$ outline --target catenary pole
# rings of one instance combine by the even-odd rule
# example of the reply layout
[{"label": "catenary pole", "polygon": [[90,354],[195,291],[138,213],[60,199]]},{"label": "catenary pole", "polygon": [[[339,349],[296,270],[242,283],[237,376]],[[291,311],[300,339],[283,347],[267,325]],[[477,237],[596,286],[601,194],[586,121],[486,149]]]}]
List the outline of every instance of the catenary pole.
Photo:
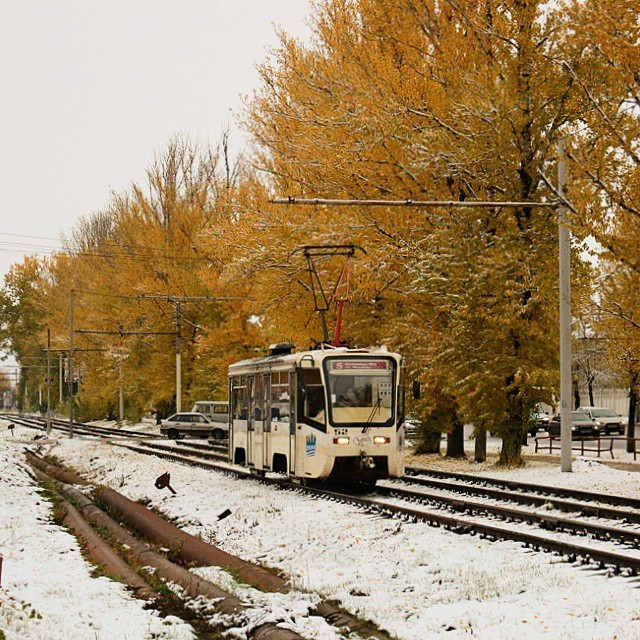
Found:
[{"label": "catenary pole", "polygon": [[68,392],[69,390],[69,420],[70,426],[69,437],[73,438],[74,411],[73,382],[73,370],[74,364],[73,362],[74,350],[74,291],[72,288],[70,291],[70,326],[69,349]]},{"label": "catenary pole", "polygon": [[571,303],[570,266],[570,231],[567,225],[567,208],[564,202],[564,197],[566,181],[566,164],[564,139],[560,138],[558,142],[558,193],[560,200],[558,211],[559,235],[559,274],[560,306],[560,369],[561,387],[560,391],[561,445],[561,472],[571,472],[572,468],[571,451]]},{"label": "catenary pole", "polygon": [[46,431],[47,435],[51,435],[51,413],[50,409],[51,403],[51,332],[49,326],[47,329],[47,388],[46,386],[47,394],[47,402],[46,425]]},{"label": "catenary pole", "polygon": [[181,324],[181,316],[180,303],[177,301],[175,313],[176,331],[175,335],[176,337],[176,412],[181,412],[181,398],[182,394],[181,383],[181,363],[182,347]]},{"label": "catenary pole", "polygon": [[61,405],[63,401],[63,355],[61,351],[59,354],[59,404]]},{"label": "catenary pole", "polygon": [[122,362],[120,362],[119,365],[118,375],[119,379],[119,387],[118,391],[119,401],[119,418],[118,422],[121,427],[124,422],[124,398],[123,379]]}]

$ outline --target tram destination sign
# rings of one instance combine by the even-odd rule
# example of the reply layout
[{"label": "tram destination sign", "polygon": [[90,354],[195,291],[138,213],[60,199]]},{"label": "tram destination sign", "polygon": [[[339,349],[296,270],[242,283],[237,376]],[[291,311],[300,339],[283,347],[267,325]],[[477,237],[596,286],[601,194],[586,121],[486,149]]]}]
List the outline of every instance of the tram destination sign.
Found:
[{"label": "tram destination sign", "polygon": [[385,360],[362,360],[346,361],[338,360],[331,363],[332,370],[385,370],[389,368],[389,363]]}]

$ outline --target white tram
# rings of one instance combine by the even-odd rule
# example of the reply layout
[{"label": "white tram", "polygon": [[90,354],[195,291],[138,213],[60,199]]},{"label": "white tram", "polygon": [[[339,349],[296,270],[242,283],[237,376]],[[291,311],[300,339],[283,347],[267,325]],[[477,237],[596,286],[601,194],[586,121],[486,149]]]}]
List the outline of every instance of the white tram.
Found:
[{"label": "white tram", "polygon": [[317,350],[294,353],[292,344],[270,346],[270,356],[243,361],[229,366],[230,402],[229,456],[232,462],[248,466],[254,473],[279,472],[303,481],[331,479],[336,481],[374,483],[377,479],[402,476],[404,472],[404,400],[402,357],[385,349],[357,349],[323,346]]}]

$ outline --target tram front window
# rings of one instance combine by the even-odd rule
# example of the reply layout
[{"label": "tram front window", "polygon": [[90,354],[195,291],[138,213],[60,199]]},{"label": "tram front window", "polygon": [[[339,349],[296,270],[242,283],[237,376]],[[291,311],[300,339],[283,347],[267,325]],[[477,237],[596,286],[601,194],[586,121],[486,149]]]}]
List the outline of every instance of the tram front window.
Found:
[{"label": "tram front window", "polygon": [[394,396],[395,364],[391,359],[381,358],[363,358],[346,359],[330,358],[325,361],[325,372],[329,394],[330,421],[335,426],[361,425],[392,426],[394,416]]}]

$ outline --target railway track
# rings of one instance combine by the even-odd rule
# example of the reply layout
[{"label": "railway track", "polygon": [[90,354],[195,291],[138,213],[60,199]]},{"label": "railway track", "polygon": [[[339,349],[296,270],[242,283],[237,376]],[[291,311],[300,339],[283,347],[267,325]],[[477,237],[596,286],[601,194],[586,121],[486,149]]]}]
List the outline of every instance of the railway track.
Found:
[{"label": "railway track", "polygon": [[[74,422],[73,429],[75,435],[91,436],[105,438],[114,437],[138,439],[156,439],[160,436],[143,432],[126,429],[118,429],[82,423]],[[34,416],[7,414],[0,414],[0,418],[8,421],[42,431],[46,431],[47,422],[45,418]],[[70,426],[68,421],[55,418],[51,418],[51,425],[52,429],[68,433],[70,432]]]},{"label": "railway track", "polygon": [[[456,498],[452,496],[416,490],[410,485],[414,478],[386,483],[375,488],[371,495],[358,495],[354,493],[301,485],[282,478],[258,477],[259,481],[284,489],[300,491],[323,498],[359,506],[369,511],[392,517],[398,517],[444,527],[458,533],[475,534],[492,539],[511,540],[520,542],[535,550],[544,550],[562,554],[570,561],[595,562],[599,568],[611,567],[615,573],[626,571],[631,575],[637,575],[640,568],[640,527],[620,526],[620,522],[605,520],[601,515],[598,522],[590,520],[584,514],[592,515],[593,511],[587,503],[571,517],[516,508],[509,504]],[[123,444],[127,449],[190,465],[244,477],[252,475],[249,471],[224,462],[223,454],[211,451],[204,457],[199,450],[187,443],[179,446],[161,445],[153,443]],[[623,519],[627,511],[618,510],[618,517]],[[585,537],[591,543],[597,542],[601,544],[585,544]],[[411,503],[410,507],[399,502]]]},{"label": "railway track", "polygon": [[[403,480],[382,482],[370,495],[306,486],[278,477],[255,477],[261,482],[283,489],[300,491],[322,498],[355,505],[371,512],[447,528],[455,532],[486,537],[491,539],[516,541],[536,550],[543,550],[561,554],[571,562],[596,563],[599,568],[609,567],[616,573],[625,572],[635,576],[640,569],[640,501],[622,497],[509,481],[480,478],[464,474],[450,474],[422,469],[411,468]],[[112,442],[133,451],[228,474],[244,477],[252,475],[249,471],[226,462],[225,446],[184,441],[156,443],[146,440]],[[106,438],[106,434],[91,434]]]},{"label": "railway track", "polygon": [[606,505],[612,505],[629,507],[640,510],[640,500],[627,497],[608,494],[603,494],[574,489],[558,487],[493,478],[475,476],[470,474],[447,472],[416,467],[406,467],[406,475],[417,478],[432,478],[444,481],[453,480],[464,485],[465,488],[494,489],[548,497],[570,498],[600,503]]}]

